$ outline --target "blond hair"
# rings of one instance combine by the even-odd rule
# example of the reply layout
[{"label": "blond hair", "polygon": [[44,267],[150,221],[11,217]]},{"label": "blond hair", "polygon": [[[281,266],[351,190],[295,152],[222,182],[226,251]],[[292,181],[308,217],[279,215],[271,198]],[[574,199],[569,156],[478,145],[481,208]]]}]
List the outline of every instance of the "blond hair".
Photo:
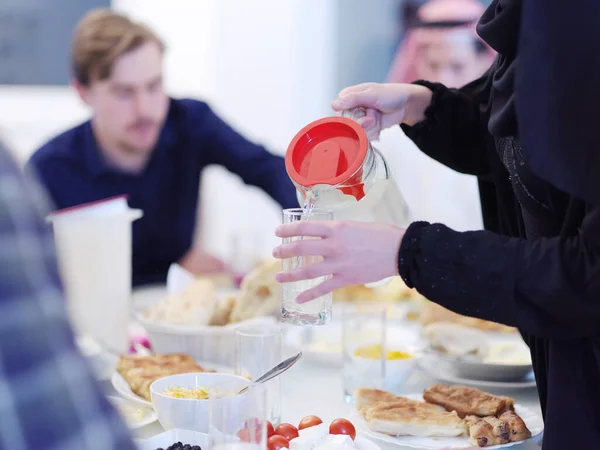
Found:
[{"label": "blond hair", "polygon": [[86,86],[93,80],[103,80],[109,77],[115,61],[124,54],[136,49],[149,42],[154,42],[164,51],[164,44],[158,36],[145,26],[134,22],[124,16],[107,9],[95,9],[85,15],[77,25],[74,33],[71,51],[71,60],[73,73],[77,81]]}]

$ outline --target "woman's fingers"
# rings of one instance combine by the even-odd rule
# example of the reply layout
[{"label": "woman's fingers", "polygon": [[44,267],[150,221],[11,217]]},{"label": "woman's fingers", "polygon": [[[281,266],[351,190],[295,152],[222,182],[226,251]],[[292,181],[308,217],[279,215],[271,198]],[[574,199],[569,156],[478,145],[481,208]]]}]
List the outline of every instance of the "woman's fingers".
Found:
[{"label": "woman's fingers", "polygon": [[332,273],[330,266],[327,262],[320,262],[311,264],[286,272],[281,272],[276,275],[276,280],[281,283],[293,282],[307,280],[329,275]]},{"label": "woman's fingers", "polygon": [[329,256],[331,253],[329,244],[323,239],[307,239],[305,240],[299,240],[281,245],[276,247],[273,252],[273,257],[281,259],[290,258],[300,256]]},{"label": "woman's fingers", "polygon": [[344,284],[341,278],[336,275],[313,288],[306,291],[297,296],[296,302],[300,304],[308,302],[341,288]]},{"label": "woman's fingers", "polygon": [[379,97],[378,90],[372,88],[372,85],[368,85],[360,90],[346,91],[342,91],[336,99],[332,103],[332,108],[336,111],[341,111],[358,107],[378,109]]},{"label": "woman's fingers", "polygon": [[275,232],[276,236],[281,238],[306,237],[316,237],[325,238],[329,237],[331,228],[327,222],[311,221],[300,221],[295,223],[280,225]]}]

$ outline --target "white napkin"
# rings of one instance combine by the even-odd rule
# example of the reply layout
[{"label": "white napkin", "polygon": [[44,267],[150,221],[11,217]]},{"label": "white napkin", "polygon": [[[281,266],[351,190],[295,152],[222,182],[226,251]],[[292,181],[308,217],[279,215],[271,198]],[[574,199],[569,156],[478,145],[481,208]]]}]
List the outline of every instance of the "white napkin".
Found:
[{"label": "white napkin", "polygon": [[176,263],[172,263],[170,267],[168,272],[167,279],[167,289],[169,296],[180,292],[184,290],[195,280],[195,276],[191,273]]}]

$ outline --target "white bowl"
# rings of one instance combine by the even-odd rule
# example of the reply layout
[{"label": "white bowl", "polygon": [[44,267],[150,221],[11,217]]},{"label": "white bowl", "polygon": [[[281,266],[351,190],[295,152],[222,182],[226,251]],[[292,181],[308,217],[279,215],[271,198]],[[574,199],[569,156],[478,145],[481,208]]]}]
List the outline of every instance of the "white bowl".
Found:
[{"label": "white bowl", "polygon": [[[397,393],[401,392],[403,386],[414,371],[417,366],[418,361],[423,357],[412,352],[413,357],[405,359],[391,360],[386,360],[385,365],[385,374],[382,389],[393,393]],[[364,380],[376,380],[381,378],[381,359],[364,358],[357,356],[353,356],[353,361],[352,368],[345,369],[360,372],[360,378]]]},{"label": "white bowl", "polygon": [[252,325],[264,326],[276,324],[277,320],[273,316],[261,317],[223,326],[200,326],[175,324],[150,320],[138,309],[134,315],[137,322],[146,330],[148,338],[154,352],[163,354],[172,353],[184,353],[189,355],[195,360],[227,366],[234,366],[235,340],[235,331],[239,326]]},{"label": "white bowl", "polygon": [[165,449],[177,442],[182,442],[182,444],[197,445],[204,449],[210,448],[210,438],[208,434],[179,429],[173,429],[155,436],[152,438],[145,440],[138,445],[139,450],[155,450],[159,448]]},{"label": "white bowl", "polygon": [[407,359],[391,360],[386,360],[386,372],[384,380],[384,390],[398,393],[414,371],[420,358],[417,354],[412,357]]},{"label": "white bowl", "polygon": [[[208,433],[209,427],[209,420],[212,402],[215,409],[212,413],[219,414],[220,408],[225,408],[229,411],[238,411],[242,416],[244,409],[245,395],[236,395],[213,400],[202,400],[175,398],[162,394],[168,387],[180,387],[191,389],[202,387],[220,387],[225,390],[234,389],[241,389],[251,383],[248,379],[234,375],[219,373],[188,373],[164,377],[154,382],[150,387],[151,398],[153,406],[158,415],[159,422],[165,430],[178,429],[190,430],[204,433]],[[232,422],[237,419],[232,415]]]}]

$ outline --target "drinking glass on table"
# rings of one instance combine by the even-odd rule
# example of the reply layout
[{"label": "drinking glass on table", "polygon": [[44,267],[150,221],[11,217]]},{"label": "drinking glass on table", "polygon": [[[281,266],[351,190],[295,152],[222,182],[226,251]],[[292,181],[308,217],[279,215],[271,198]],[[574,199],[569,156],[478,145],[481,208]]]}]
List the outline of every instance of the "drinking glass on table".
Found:
[{"label": "drinking glass on table", "polygon": [[[326,276],[313,279],[294,282],[282,283],[282,322],[298,325],[323,325],[331,320],[332,294],[330,293],[303,304],[296,303],[297,296],[301,293],[320,284],[329,278]],[[300,208],[288,209],[283,211],[283,224],[293,223],[301,220],[322,221],[333,221],[333,212],[315,208],[310,211],[306,211]],[[282,271],[289,271],[322,261],[322,256],[298,256],[282,260]],[[320,239],[312,237],[283,238],[284,244],[303,239]]]},{"label": "drinking glass on table", "polygon": [[[218,398],[210,398],[209,435],[212,450],[267,450],[267,401],[265,385],[256,385],[240,396],[240,402],[224,401]],[[239,389],[239,384],[234,387]]]},{"label": "drinking glass on table", "polygon": [[343,358],[342,375],[342,380],[345,402],[350,403],[354,402],[353,393],[358,388],[368,388],[383,389],[386,375],[386,343],[387,309],[385,305],[373,303],[345,304],[342,315],[342,354]]},{"label": "drinking glass on table", "polygon": [[[244,325],[236,328],[235,365],[235,374],[255,380],[274,367],[282,361],[282,332],[280,326],[275,325]],[[281,422],[281,380],[280,376],[272,379],[265,383],[267,400],[267,417],[275,427]]]}]

